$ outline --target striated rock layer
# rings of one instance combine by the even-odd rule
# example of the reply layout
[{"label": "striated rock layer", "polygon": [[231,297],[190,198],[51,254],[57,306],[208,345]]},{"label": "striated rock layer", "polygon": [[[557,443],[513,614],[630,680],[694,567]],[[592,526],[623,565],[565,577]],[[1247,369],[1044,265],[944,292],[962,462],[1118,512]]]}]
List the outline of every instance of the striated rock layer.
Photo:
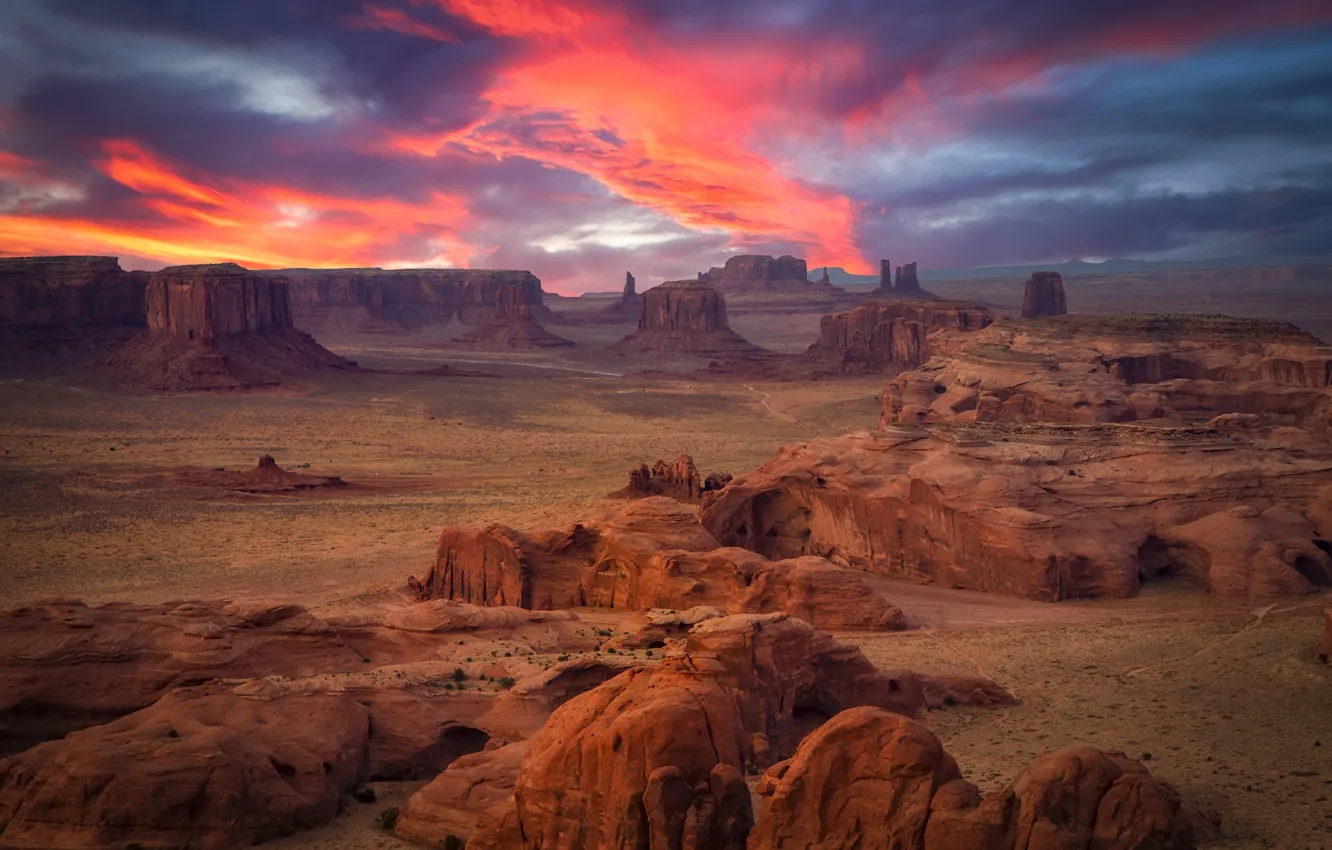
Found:
[{"label": "striated rock layer", "polygon": [[993,317],[986,307],[966,302],[924,301],[867,303],[846,313],[825,315],[821,321],[819,338],[806,352],[805,359],[836,364],[844,374],[867,374],[911,369],[922,365],[937,353],[948,351],[965,342],[969,332],[981,330],[992,323]]},{"label": "striated rock layer", "polygon": [[517,284],[505,284],[497,290],[492,315],[478,327],[451,342],[450,347],[495,350],[573,348],[574,343],[547,330],[536,320],[534,308],[540,305],[529,302],[530,292]]},{"label": "striated rock layer", "polygon": [[982,797],[977,787],[963,778],[957,764],[930,729],[915,720],[873,706],[846,709],[805,739],[793,758],[768,770],[758,788],[767,805],[746,846],[752,850],[775,850],[798,847],[858,848],[862,850],[1025,850],[1037,848],[1097,848],[1101,850],[1143,850],[1147,848],[1187,849],[1215,836],[1214,826],[1182,801],[1177,790],[1122,753],[1107,753],[1091,747],[1073,747],[1045,754],[1026,768],[1007,788]]},{"label": "striated rock layer", "polygon": [[546,316],[540,279],[527,270],[415,269],[390,270],[367,268],[363,269],[287,269],[264,273],[289,280],[293,313],[298,326],[314,330],[364,329],[388,330],[457,321],[477,326],[491,317],[500,287],[513,284],[522,288],[525,300],[539,319]]},{"label": "striated rock layer", "polygon": [[681,502],[696,502],[707,492],[721,489],[731,478],[730,474],[712,473],[705,478],[701,477],[692,457],[682,453],[673,464],[660,459],[650,468],[645,464],[629,472],[629,485],[618,494],[632,498],[662,495]]},{"label": "striated rock layer", "polygon": [[1314,451],[1246,438],[1215,426],[1170,429],[1127,425],[1081,426],[972,424],[890,428],[791,446],[753,472],[739,476],[706,502],[700,521],[722,544],[744,547],[772,560],[818,555],[844,566],[889,576],[1048,600],[1134,595],[1143,581],[1166,574],[1183,576],[1219,595],[1260,597],[1306,593],[1332,580],[1332,450]]},{"label": "striated rock layer", "polygon": [[762,353],[762,349],[749,342],[730,329],[727,318],[726,299],[718,290],[704,283],[686,280],[665,282],[642,293],[637,330],[604,349],[611,354],[673,354],[713,358],[735,358]]},{"label": "striated rock layer", "polygon": [[656,608],[683,609],[710,604],[738,614],[786,611],[828,628],[893,629],[906,627],[904,615],[866,585],[860,576],[819,558],[773,562],[744,549],[721,547],[685,506],[661,496],[634,501],[608,518],[563,529],[526,534],[501,525],[482,529],[448,528],[442,533],[435,564],[423,581],[411,580],[422,599],[448,599],[475,605],[549,609],[592,606],[637,610]]},{"label": "striated rock layer", "polygon": [[149,272],[124,272],[115,257],[79,256],[0,258],[0,337],[7,338],[16,347],[34,350],[91,349],[123,342],[146,327],[145,293]]},{"label": "striated rock layer", "polygon": [[169,267],[151,275],[146,296],[148,329],[103,361],[133,385],[167,391],[223,390],[275,385],[290,377],[322,370],[355,368],[355,364],[323,348],[309,335],[293,327],[288,290],[284,279],[253,273],[234,263]]},{"label": "striated rock layer", "polygon": [[1093,316],[1071,315],[1038,320],[996,323],[918,369],[900,374],[884,388],[882,421],[910,423],[942,421],[1088,423],[1157,419],[1175,422],[1204,422],[1220,414],[1253,414],[1268,424],[1295,424],[1325,435],[1332,435],[1332,347],[1287,323],[1216,316]]}]

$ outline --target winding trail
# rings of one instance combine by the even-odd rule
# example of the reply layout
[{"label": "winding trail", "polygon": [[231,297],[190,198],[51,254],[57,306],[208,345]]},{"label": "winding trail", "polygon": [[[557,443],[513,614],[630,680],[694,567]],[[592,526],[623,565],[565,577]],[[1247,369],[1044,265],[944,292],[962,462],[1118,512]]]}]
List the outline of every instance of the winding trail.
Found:
[{"label": "winding trail", "polygon": [[761,396],[760,400],[760,404],[765,408],[775,417],[782,421],[794,423],[798,421],[795,417],[785,414],[780,413],[770,406],[768,399],[771,399],[771,394],[756,389],[750,385],[744,384],[746,389]]}]

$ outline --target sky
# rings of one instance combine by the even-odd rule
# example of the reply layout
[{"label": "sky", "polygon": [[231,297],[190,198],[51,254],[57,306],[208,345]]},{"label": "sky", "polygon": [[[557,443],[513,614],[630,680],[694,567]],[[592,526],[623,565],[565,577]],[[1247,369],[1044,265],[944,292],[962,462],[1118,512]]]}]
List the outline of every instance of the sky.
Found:
[{"label": "sky", "polygon": [[1126,257],[1161,259],[1332,252],[1332,3],[1327,0],[487,0],[3,0],[0,4],[0,255],[110,253],[128,269],[225,260],[256,268],[445,266],[530,269],[555,293],[614,290],[631,270],[642,284],[694,275],[736,253],[788,253],[858,273],[876,273],[880,256],[933,269]]}]

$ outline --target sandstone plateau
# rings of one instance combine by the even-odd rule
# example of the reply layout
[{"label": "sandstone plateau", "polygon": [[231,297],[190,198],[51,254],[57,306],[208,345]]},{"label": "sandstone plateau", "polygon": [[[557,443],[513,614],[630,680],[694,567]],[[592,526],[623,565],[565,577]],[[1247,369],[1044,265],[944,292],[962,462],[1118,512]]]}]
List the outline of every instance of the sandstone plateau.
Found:
[{"label": "sandstone plateau", "polygon": [[998,322],[953,346],[946,357],[933,358],[920,368],[900,374],[886,386],[883,397],[884,423],[945,421],[1078,423],[1159,420],[1181,423],[1206,421],[1220,414],[1250,414],[1267,424],[1297,425],[1324,437],[1332,433],[1332,348],[1288,323],[1214,316],[1103,316],[1071,315],[1038,320]]},{"label": "sandstone plateau", "polygon": [[115,257],[79,256],[0,258],[0,335],[17,348],[48,351],[92,349],[123,342],[146,327],[145,293],[149,272],[124,272]]},{"label": "sandstone plateau", "polygon": [[525,533],[498,524],[484,529],[450,528],[442,532],[435,564],[423,581],[410,580],[420,599],[450,599],[475,605],[547,609],[593,606],[632,611],[716,606],[734,613],[789,612],[821,627],[845,629],[899,629],[908,625],[901,612],[863,583],[862,577],[817,557],[771,561],[745,549],[721,546],[686,506],[661,496],[635,501],[609,516],[567,528]]},{"label": "sandstone plateau", "polygon": [[540,280],[529,271],[464,269],[362,269],[286,269],[263,273],[288,280],[294,317],[298,326],[316,331],[367,330],[387,331],[455,321],[477,326],[492,317],[499,289],[511,284],[522,288],[525,301],[539,319],[546,317]]},{"label": "sandstone plateau", "polygon": [[744,547],[772,560],[818,555],[841,566],[920,581],[1047,600],[1134,595],[1143,581],[1176,574],[1219,595],[1263,597],[1306,593],[1330,583],[1332,573],[1332,449],[1315,450],[1244,436],[1219,425],[1171,428],[1130,425],[1020,425],[974,424],[903,426],[795,445],[706,499],[701,522],[723,545]]},{"label": "sandstone plateau", "polygon": [[531,295],[527,288],[514,284],[504,284],[497,289],[492,313],[480,326],[450,342],[451,347],[492,350],[522,350],[568,348],[573,347],[574,343],[547,330],[536,320],[535,311],[541,302],[528,302]]},{"label": "sandstone plateau", "polygon": [[355,364],[323,348],[309,335],[293,327],[287,285],[281,278],[262,276],[233,263],[169,267],[150,276],[146,294],[148,329],[102,361],[130,384],[163,391],[178,392],[239,389],[276,385],[289,378],[323,370],[355,368]]},{"label": "sandstone plateau", "polygon": [[642,293],[637,330],[604,349],[609,353],[626,355],[639,354],[685,355],[695,357],[726,359],[762,354],[762,350],[730,329],[727,318],[726,300],[720,291],[705,283],[685,280],[665,282]]}]

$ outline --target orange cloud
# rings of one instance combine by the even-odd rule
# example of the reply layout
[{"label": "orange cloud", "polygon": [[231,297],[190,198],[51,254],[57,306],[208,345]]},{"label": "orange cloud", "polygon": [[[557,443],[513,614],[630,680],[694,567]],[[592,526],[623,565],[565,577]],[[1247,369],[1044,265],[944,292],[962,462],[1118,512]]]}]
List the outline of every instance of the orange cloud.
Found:
[{"label": "orange cloud", "polygon": [[186,173],[130,140],[110,140],[103,145],[104,156],[95,164],[105,175],[140,194],[142,207],[158,215],[148,220],[121,221],[47,215],[0,215],[0,237],[8,253],[129,252],[167,262],[233,261],[256,267],[335,266],[376,265],[391,261],[404,235],[431,245],[432,261],[464,266],[473,251],[457,234],[469,222],[464,199],[437,193],[421,204],[390,198],[355,198],[307,192],[282,186]]}]

